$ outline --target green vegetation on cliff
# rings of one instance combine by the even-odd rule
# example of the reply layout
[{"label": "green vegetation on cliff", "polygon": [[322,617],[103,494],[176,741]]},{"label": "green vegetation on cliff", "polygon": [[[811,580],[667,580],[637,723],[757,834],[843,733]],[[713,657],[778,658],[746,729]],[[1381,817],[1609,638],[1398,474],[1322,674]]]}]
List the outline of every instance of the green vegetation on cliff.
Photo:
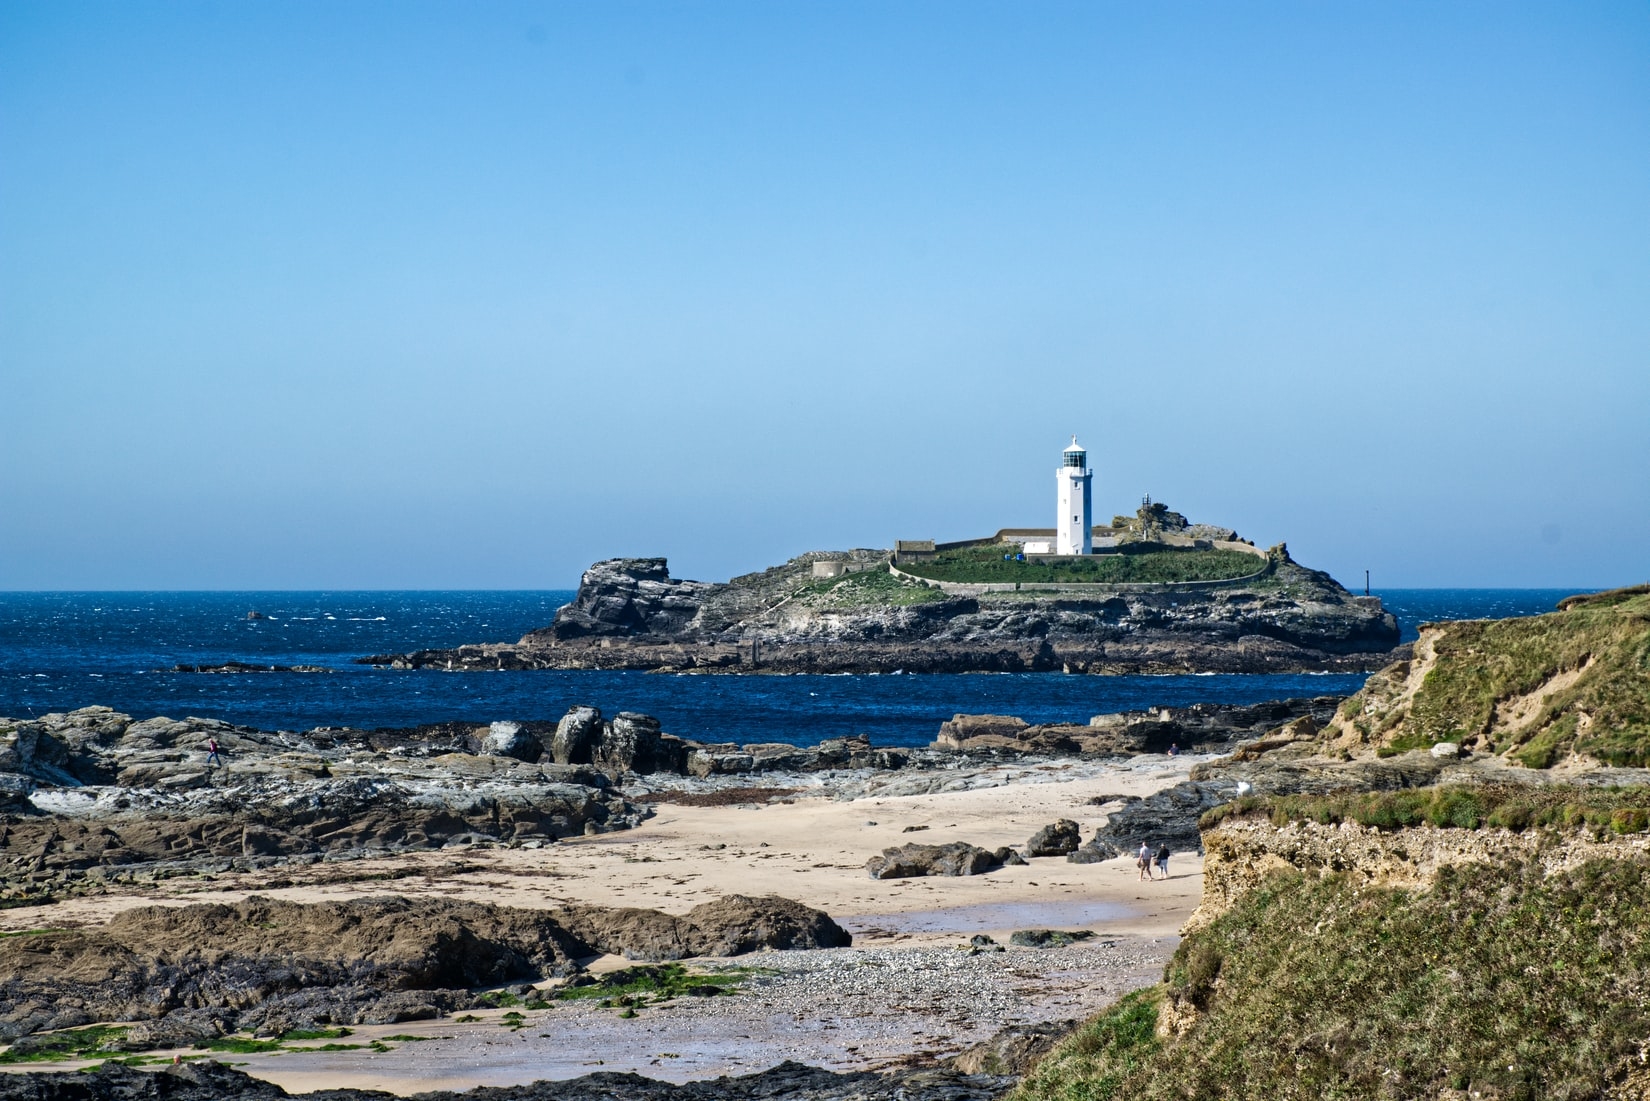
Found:
[{"label": "green vegetation on cliff", "polygon": [[1452,785],[1391,792],[1364,792],[1321,795],[1248,796],[1205,812],[1199,826],[1209,830],[1228,818],[1264,813],[1276,827],[1299,821],[1333,825],[1348,822],[1388,830],[1424,825],[1440,828],[1480,829],[1485,828],[1571,830],[1584,827],[1598,835],[1638,833],[1650,831],[1650,787],[1580,788],[1570,786],[1482,785]]},{"label": "green vegetation on cliff", "polygon": [[835,578],[812,581],[796,595],[809,606],[823,610],[839,609],[848,610],[887,606],[905,606],[946,600],[943,592],[920,583],[898,578],[881,567]]},{"label": "green vegetation on cliff", "polygon": [[1639,856],[1546,875],[1539,866],[1471,864],[1443,869],[1433,887],[1419,891],[1361,886],[1348,876],[1274,875],[1180,945],[1161,985],[1125,999],[1085,1025],[1040,1063],[1013,1096],[1013,1101],[1090,1101],[1183,1098],[1496,1098],[1500,1101],[1597,1098],[1629,1075],[1650,1028],[1650,858]]},{"label": "green vegetation on cliff", "polygon": [[1442,624],[1430,629],[1418,647],[1416,663],[1379,674],[1345,704],[1329,738],[1338,733],[1387,755],[1450,740],[1479,751],[1502,754],[1535,768],[1548,768],[1574,752],[1617,767],[1650,765],[1650,590],[1643,587],[1568,599],[1560,611],[1537,617]]},{"label": "green vegetation on cliff", "polygon": [[1049,562],[1004,560],[1005,547],[999,543],[938,552],[931,561],[899,564],[903,572],[933,580],[966,583],[1164,583],[1218,581],[1250,576],[1265,568],[1266,562],[1256,555],[1234,550],[1166,548],[1136,553],[1095,555],[1080,559]]}]

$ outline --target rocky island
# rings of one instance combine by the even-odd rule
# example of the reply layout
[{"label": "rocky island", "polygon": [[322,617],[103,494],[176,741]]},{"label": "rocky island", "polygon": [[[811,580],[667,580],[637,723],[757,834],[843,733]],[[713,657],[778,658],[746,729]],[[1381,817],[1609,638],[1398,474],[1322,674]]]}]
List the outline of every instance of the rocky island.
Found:
[{"label": "rocky island", "polygon": [[1371,671],[1392,662],[1400,630],[1377,596],[1354,596],[1327,574],[1295,563],[1284,543],[1262,552],[1226,529],[1197,524],[1150,502],[1134,517],[1118,517],[1093,537],[1109,546],[1087,555],[1028,554],[1022,547],[1040,547],[1037,531],[1006,529],[989,538],[937,545],[927,540],[886,550],[806,553],[770,569],[717,583],[672,578],[664,558],[625,558],[597,562],[583,574],[575,601],[558,610],[553,623],[518,640],[361,658],[364,664],[459,671],[506,669],[637,669],[667,672],[867,673],[894,672],[1245,673]]}]

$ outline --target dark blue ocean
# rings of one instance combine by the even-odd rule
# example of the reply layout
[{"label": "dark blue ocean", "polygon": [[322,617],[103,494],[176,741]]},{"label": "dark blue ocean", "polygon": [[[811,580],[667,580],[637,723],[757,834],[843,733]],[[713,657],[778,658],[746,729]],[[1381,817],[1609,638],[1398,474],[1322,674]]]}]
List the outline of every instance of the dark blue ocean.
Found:
[{"label": "dark blue ocean", "polygon": [[[553,671],[464,673],[386,670],[351,664],[358,656],[487,641],[511,641],[548,622],[572,592],[358,592],[0,593],[0,716],[25,717],[100,703],[141,718],[158,715],[211,717],[268,729],[302,730],[326,724],[378,729],[433,722],[556,719],[572,704],[593,704],[609,714],[628,709],[657,715],[671,734],[711,741],[811,743],[849,733],[868,733],[877,745],[921,745],[932,739],[940,722],[959,712],[1013,714],[1034,722],[1085,721],[1094,713],[1199,702],[1247,703],[1289,696],[1351,693],[1363,682],[1357,675],[1070,676],[1053,674],[826,676],[699,676]],[[1420,621],[1538,614],[1577,590],[1436,590],[1381,591],[1409,639]],[[226,662],[329,666],[331,674],[181,674],[168,671],[175,665]],[[252,609],[269,618],[248,621]]]}]

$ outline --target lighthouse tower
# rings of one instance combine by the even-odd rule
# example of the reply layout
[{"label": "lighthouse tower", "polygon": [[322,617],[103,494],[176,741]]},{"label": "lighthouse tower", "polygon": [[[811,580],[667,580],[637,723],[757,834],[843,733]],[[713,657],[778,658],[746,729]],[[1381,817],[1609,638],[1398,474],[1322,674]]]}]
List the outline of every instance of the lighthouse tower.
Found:
[{"label": "lighthouse tower", "polygon": [[1063,451],[1062,467],[1057,471],[1058,500],[1056,553],[1062,555],[1086,555],[1092,553],[1091,491],[1092,471],[1086,468],[1086,453],[1073,435],[1071,444]]}]

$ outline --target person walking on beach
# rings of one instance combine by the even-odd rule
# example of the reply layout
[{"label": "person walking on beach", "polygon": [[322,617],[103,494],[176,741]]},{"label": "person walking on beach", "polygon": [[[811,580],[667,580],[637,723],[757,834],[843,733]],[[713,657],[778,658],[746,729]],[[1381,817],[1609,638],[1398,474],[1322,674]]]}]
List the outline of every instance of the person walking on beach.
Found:
[{"label": "person walking on beach", "polygon": [[1168,877],[1168,861],[1171,854],[1169,847],[1165,841],[1160,846],[1156,854],[1156,864],[1161,877],[1166,880]]},{"label": "person walking on beach", "polygon": [[1148,880],[1152,879],[1151,868],[1151,854],[1148,843],[1143,842],[1138,853],[1137,864],[1140,879]]},{"label": "person walking on beach", "polygon": [[207,763],[210,765],[215,763],[222,768],[223,762],[220,753],[219,745],[215,737],[211,737],[208,744],[209,752]]}]

